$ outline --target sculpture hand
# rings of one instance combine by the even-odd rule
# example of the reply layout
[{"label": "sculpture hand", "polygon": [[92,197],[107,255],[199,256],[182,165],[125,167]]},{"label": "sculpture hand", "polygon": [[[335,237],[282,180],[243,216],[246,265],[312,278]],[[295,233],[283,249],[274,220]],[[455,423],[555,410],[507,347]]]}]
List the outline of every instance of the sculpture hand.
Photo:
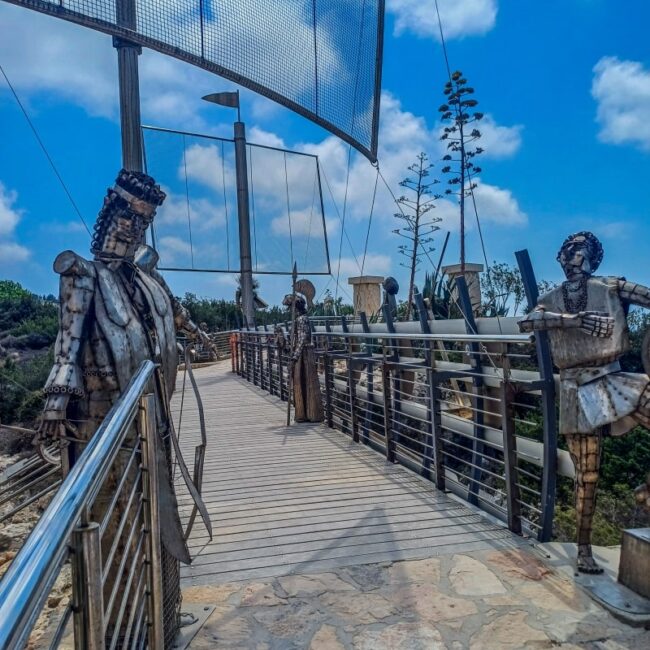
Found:
[{"label": "sculpture hand", "polygon": [[580,324],[579,328],[584,332],[592,336],[600,338],[608,338],[612,336],[614,328],[614,319],[611,317],[598,312],[580,312],[578,315],[580,320]]},{"label": "sculpture hand", "polygon": [[65,417],[58,419],[52,419],[42,420],[37,430],[37,434],[34,443],[37,446],[42,444],[47,445],[66,436],[66,430]]}]

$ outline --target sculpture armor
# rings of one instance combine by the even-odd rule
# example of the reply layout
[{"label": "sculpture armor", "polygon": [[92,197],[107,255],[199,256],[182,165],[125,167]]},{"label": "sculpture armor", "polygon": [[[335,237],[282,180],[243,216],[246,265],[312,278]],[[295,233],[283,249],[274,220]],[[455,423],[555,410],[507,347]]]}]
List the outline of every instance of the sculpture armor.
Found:
[{"label": "sculpture armor", "polygon": [[[72,435],[78,441],[69,445],[67,463],[73,464],[84,448],[83,442],[91,438],[144,359],[151,359],[160,366],[148,390],[157,395],[157,415],[161,516],[166,524],[161,526],[163,585],[167,600],[176,610],[180,604],[179,561],[189,564],[190,558],[177,510],[176,498],[170,475],[173,432],[169,409],[169,401],[175,386],[177,363],[176,331],[181,330],[193,338],[208,339],[189,318],[187,312],[174,297],[155,267],[158,255],[148,247],[139,245],[145,231],[166,196],[151,177],[122,170],[113,188],[109,190],[97,220],[92,245],[94,260],[88,261],[71,251],[62,252],[55,260],[54,269],[60,276],[60,325],[55,347],[55,361],[44,389],[47,396],[40,432],[42,440]],[[126,470],[126,458],[120,453],[91,513],[100,522],[113,496],[113,490]],[[115,507],[105,538],[111,542],[111,530],[127,507],[126,496],[131,490],[125,486]],[[176,630],[176,617],[166,612],[166,644],[172,643]],[[134,426],[126,439],[135,442],[137,434]]]},{"label": "sculpture armor", "polygon": [[602,570],[593,559],[591,547],[591,530],[596,498],[603,434],[621,435],[637,424],[650,426],[650,392],[648,375],[622,372],[619,359],[629,348],[626,314],[630,303],[650,309],[650,289],[619,278],[593,276],[603,257],[602,245],[592,233],[580,232],[566,239],[557,257],[568,279],[563,284],[540,298],[534,311],[518,323],[522,331],[547,330],[554,364],[560,369],[560,432],[565,435],[576,472],[576,510],[577,518],[578,570],[589,573],[598,573]]},{"label": "sculpture armor", "polygon": [[292,330],[290,338],[292,367],[293,395],[296,422],[322,422],[324,417],[320,387],[316,364],[310,324],[306,309],[307,305],[311,306],[315,291],[311,282],[303,279],[296,282],[294,286],[294,293],[286,295],[282,304],[290,308],[295,304],[295,320],[292,325]]}]

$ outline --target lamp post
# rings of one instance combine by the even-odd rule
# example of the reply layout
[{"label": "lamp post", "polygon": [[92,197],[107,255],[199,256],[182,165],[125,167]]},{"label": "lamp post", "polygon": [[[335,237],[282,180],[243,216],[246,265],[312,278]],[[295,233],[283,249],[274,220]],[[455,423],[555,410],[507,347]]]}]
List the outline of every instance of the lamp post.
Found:
[{"label": "lamp post", "polygon": [[245,126],[240,117],[239,91],[214,93],[204,96],[204,100],[223,106],[237,108],[237,120],[234,125],[235,163],[237,194],[238,220],[240,255],[240,278],[242,302],[242,310],[246,323],[250,326],[254,326],[254,311],[252,265],[250,224],[246,148]]}]

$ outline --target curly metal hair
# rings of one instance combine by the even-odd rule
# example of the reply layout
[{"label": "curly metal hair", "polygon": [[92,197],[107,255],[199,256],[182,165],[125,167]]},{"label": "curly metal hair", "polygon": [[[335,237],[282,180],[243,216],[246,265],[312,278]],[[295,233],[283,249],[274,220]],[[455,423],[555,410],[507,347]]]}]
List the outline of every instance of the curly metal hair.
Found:
[{"label": "curly metal hair", "polygon": [[594,273],[600,265],[604,255],[604,251],[601,243],[595,235],[588,231],[581,231],[571,235],[565,239],[556,257],[559,263],[562,252],[572,244],[582,243],[586,246],[589,258],[591,262],[591,269]]}]

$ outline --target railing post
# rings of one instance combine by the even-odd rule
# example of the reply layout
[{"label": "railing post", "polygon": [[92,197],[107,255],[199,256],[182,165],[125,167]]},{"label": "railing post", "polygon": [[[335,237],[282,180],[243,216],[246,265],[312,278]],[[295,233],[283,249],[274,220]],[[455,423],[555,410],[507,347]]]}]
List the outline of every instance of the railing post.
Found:
[{"label": "railing post", "polygon": [[431,420],[431,436],[432,440],[436,487],[442,491],[446,491],[444,454],[443,454],[442,431],[440,400],[441,396],[437,374],[430,370],[429,373],[429,393]]},{"label": "railing post", "polygon": [[[366,393],[367,395],[364,409],[364,413],[362,425],[362,440],[364,444],[368,444],[371,418],[371,401],[374,388],[373,384],[374,382],[374,362],[370,361],[366,365]],[[360,322],[364,332],[369,333],[370,331],[366,313],[360,310],[359,315]],[[366,339],[365,344],[368,358],[372,360],[373,354],[373,348],[371,339]]]},{"label": "railing post", "polygon": [[[535,342],[541,380],[545,383],[542,392],[543,449],[543,463],[541,505],[541,527],[538,534],[539,541],[544,542],[551,540],[554,514],[557,470],[557,421],[555,407],[555,386],[552,360],[547,331],[540,330],[535,332]],[[531,309],[535,306],[538,300],[538,288],[531,261],[527,250],[522,250],[515,253],[525,290],[528,303]]]},{"label": "railing post", "polygon": [[75,605],[74,610],[74,627],[75,647],[90,650],[104,650],[105,646],[101,543],[100,525],[95,522],[90,522],[74,530],[73,539],[74,552],[72,556],[73,584]]},{"label": "railing post", "polygon": [[503,381],[500,387],[501,412],[503,435],[503,447],[506,487],[508,528],[519,535],[522,531],[520,493],[517,483],[518,477],[514,413],[512,405],[514,390],[513,384]]},{"label": "railing post", "polygon": [[[348,400],[350,412],[350,433],[354,442],[358,443],[359,439],[356,409],[355,410],[356,394],[353,370],[354,359],[351,339],[346,339],[348,356],[346,361],[347,365],[347,384]],[[342,331],[344,334],[349,332],[346,319],[342,315],[341,322]]]},{"label": "railing post", "polygon": [[143,506],[147,538],[145,549],[147,580],[147,602],[149,634],[149,647],[153,650],[164,650],[163,592],[161,564],[161,549],[158,489],[158,478],[156,452],[157,441],[156,420],[156,403],[154,394],[142,395],[140,402],[139,424],[142,448],[143,496]]},{"label": "railing post", "polygon": [[332,377],[331,366],[332,360],[327,350],[323,352],[324,368],[325,396],[325,414],[328,427],[333,428],[332,406],[331,385]]},{"label": "railing post", "polygon": [[[469,343],[469,361],[473,371],[471,401],[473,416],[472,467],[470,472],[471,478],[468,490],[468,502],[474,505],[478,505],[478,495],[480,486],[485,447],[482,441],[485,439],[484,416],[485,405],[484,400],[484,383],[480,373],[482,373],[482,365],[479,345],[475,343]],[[456,284],[460,306],[463,313],[467,333],[476,335],[478,332],[472,309],[471,301],[466,281],[464,276],[457,276]]]},{"label": "railing post", "polygon": [[273,365],[272,340],[271,336],[267,336],[266,339],[267,366],[268,380],[268,390],[271,395],[274,395]]},{"label": "railing post", "polygon": [[395,450],[393,437],[391,411],[391,389],[390,372],[385,359],[381,366],[384,416],[384,425],[385,447],[386,458],[388,462],[395,463]]}]

